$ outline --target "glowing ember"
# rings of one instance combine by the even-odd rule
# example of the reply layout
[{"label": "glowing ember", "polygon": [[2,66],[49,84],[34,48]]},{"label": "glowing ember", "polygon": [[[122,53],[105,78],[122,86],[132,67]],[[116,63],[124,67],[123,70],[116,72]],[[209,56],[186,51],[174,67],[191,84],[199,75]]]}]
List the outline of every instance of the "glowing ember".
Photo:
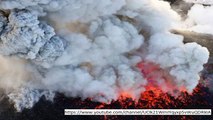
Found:
[{"label": "glowing ember", "polygon": [[[169,78],[173,79],[172,78],[169,74],[164,71],[157,65],[150,63],[140,62],[137,66],[141,71],[148,81],[148,85],[146,87],[146,91],[142,93],[141,94],[140,98],[137,100],[133,99],[131,94],[127,92],[122,92],[120,98],[116,101],[111,102],[113,103],[107,104],[101,103],[95,107],[96,109],[115,108],[163,108],[161,109],[170,108],[187,108],[196,107],[196,105],[207,106],[210,104],[211,107],[212,105],[211,101],[210,103],[208,98],[213,98],[212,95],[207,88],[200,83],[194,90],[192,93],[188,93],[185,88],[181,86],[177,89],[180,91],[175,91],[175,88],[172,94],[171,92],[166,92],[165,93],[166,89],[161,89],[165,87],[163,87],[158,84],[156,84],[156,80],[155,79],[163,76],[167,86],[166,87],[170,89],[174,87],[172,83],[170,82]],[[173,93],[175,93],[178,93],[175,97]]]},{"label": "glowing ember", "polygon": [[[31,116],[33,115],[30,113],[38,112],[38,113],[34,115],[40,115],[40,113],[45,112],[46,112],[47,108],[48,110],[52,110],[51,115],[57,113],[61,113],[58,117],[59,118],[64,117],[64,113],[62,111],[65,109],[119,109],[172,109],[188,109],[186,108],[193,109],[206,109],[213,108],[213,94],[211,93],[210,92],[208,88],[203,86],[202,84],[199,84],[194,90],[192,94],[188,94],[187,92],[181,92],[181,93],[178,97],[174,97],[169,94],[164,92],[158,88],[149,86],[146,91],[142,93],[139,100],[134,100],[129,96],[130,95],[125,93],[121,96],[119,100],[111,102],[112,103],[108,104],[96,102],[91,101],[91,99],[87,99],[83,101],[82,100],[81,98],[68,98],[66,97],[62,94],[57,94],[54,104],[51,104],[43,99],[31,110],[26,110],[22,112],[23,116]],[[135,120],[148,119],[152,120],[153,119],[158,120],[167,119],[171,120],[175,119],[184,120],[191,120],[204,118],[201,116],[91,116],[91,118],[87,116],[88,119],[94,119],[117,120]],[[45,109],[39,109],[46,105]],[[205,119],[209,119],[208,115]],[[37,117],[39,116],[32,116],[38,118]],[[53,108],[58,108],[54,110]],[[54,111],[57,110],[59,111]]]},{"label": "glowing ember", "polygon": [[[196,89],[194,90],[192,94],[188,94],[187,92],[181,92],[181,95],[177,97],[174,97],[167,93],[165,93],[161,90],[153,87],[141,94],[141,95],[140,99],[136,101],[131,98],[129,98],[119,97],[121,98],[117,101],[113,101],[113,102],[109,104],[104,104],[102,103],[98,104],[97,102],[97,106],[94,107],[97,109],[104,109],[109,108],[107,109],[115,108],[113,109],[128,108],[137,108],[150,109],[154,108],[159,109],[179,108],[177,109],[184,108],[196,108],[198,104],[199,106],[199,108],[205,107],[203,108],[208,108],[211,106],[213,106],[212,103],[209,98],[213,98],[212,94],[209,93],[208,89],[202,86],[203,85],[198,85]],[[84,102],[83,101],[82,106],[86,105],[84,104],[89,102],[86,100],[88,102]],[[89,109],[91,107],[90,105]]]},{"label": "glowing ember", "polygon": [[120,93],[121,98],[120,96],[121,99],[132,98],[132,95],[130,93],[126,92],[124,92]]},{"label": "glowing ember", "polygon": [[[49,110],[48,115],[54,119],[59,119],[64,118],[64,109],[106,109],[141,109],[162,108],[167,109],[171,108],[176,109],[188,109],[186,108],[195,109],[206,109],[213,108],[213,94],[209,92],[208,88],[205,87],[201,84],[199,84],[190,96],[187,92],[182,92],[180,96],[176,98],[171,96],[167,93],[165,93],[158,89],[153,87],[143,93],[138,101],[133,100],[130,98],[123,98],[113,102],[109,104],[100,103],[98,102],[94,102],[89,99],[84,100],[83,102],[81,98],[68,98],[61,94],[57,94],[56,98],[54,103],[51,103],[42,99],[31,109],[25,109],[18,118],[21,119],[26,119],[31,118],[33,119],[46,118],[47,114],[40,114],[43,113],[47,113],[46,111]],[[68,116],[67,119],[83,119],[104,120],[102,119],[109,120],[165,120],[163,119],[170,120],[175,120],[173,119],[182,120],[193,120],[197,119],[204,120],[210,120],[210,116],[75,116],[72,117]],[[10,115],[12,114],[5,113],[5,115]]]},{"label": "glowing ember", "polygon": [[143,75],[148,81],[148,85],[146,86],[146,90],[149,91],[159,91],[156,89],[163,90],[161,91],[166,92],[173,95],[173,96],[177,96],[181,93],[179,92],[185,92],[187,91],[185,87],[186,86],[177,86],[175,82],[174,84],[175,79],[174,81],[175,78],[168,73],[168,71],[161,69],[160,66],[150,62],[141,62],[137,64],[137,66],[140,70]]}]

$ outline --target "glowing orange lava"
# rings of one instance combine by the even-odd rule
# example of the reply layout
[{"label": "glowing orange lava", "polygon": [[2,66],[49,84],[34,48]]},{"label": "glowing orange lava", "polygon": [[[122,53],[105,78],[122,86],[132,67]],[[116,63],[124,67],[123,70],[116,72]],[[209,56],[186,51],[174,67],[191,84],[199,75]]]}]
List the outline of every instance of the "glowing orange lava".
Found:
[{"label": "glowing orange lava", "polygon": [[[113,109],[120,108],[139,108],[146,109],[146,108],[150,109],[154,108],[158,109],[183,108],[187,108],[191,104],[192,106],[197,104],[201,105],[205,105],[204,106],[209,104],[208,99],[206,101],[198,100],[201,98],[209,97],[207,91],[209,90],[200,84],[194,89],[193,93],[190,94],[186,92],[186,88],[184,86],[178,88],[178,96],[175,96],[174,93],[177,93],[176,89],[172,82],[168,79],[172,78],[171,79],[173,78],[170,76],[157,65],[156,65],[152,63],[142,62],[137,65],[143,75],[148,81],[148,83],[146,87],[146,91],[142,92],[140,97],[136,100],[137,99],[133,99],[131,94],[127,92],[124,92],[120,93],[120,98],[116,101],[112,101],[112,103],[108,104],[103,104],[103,103],[96,106],[96,109],[115,108]],[[162,75],[159,77],[164,77],[165,83],[167,88],[162,88],[165,86],[160,86],[157,84],[155,84],[155,79],[158,78],[160,73]],[[166,89],[173,89],[173,93],[168,92],[164,92],[168,90]]]},{"label": "glowing orange lava", "polygon": [[131,93],[126,92],[122,92],[121,94],[120,92],[120,97],[121,99],[132,98],[132,97]]}]

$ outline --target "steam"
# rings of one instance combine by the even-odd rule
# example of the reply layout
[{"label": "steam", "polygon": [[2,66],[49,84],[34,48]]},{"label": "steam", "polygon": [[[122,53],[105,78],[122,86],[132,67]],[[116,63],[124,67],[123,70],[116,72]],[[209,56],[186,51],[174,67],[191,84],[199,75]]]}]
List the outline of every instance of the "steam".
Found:
[{"label": "steam", "polygon": [[208,5],[212,5],[213,3],[213,1],[211,0],[183,0],[190,3],[195,3]]},{"label": "steam", "polygon": [[[28,70],[29,68],[29,67],[24,60],[22,60],[18,58],[10,57],[6,57],[0,56],[0,63],[1,67],[0,72],[0,79],[1,77],[0,84],[0,88],[3,88],[5,91],[6,92],[11,89],[20,87],[21,86],[30,79],[29,78],[30,71]],[[25,71],[27,72],[24,72]]]},{"label": "steam", "polygon": [[[192,92],[193,90],[197,85],[199,81],[199,76],[197,73],[203,69],[203,68],[202,64],[207,62],[208,60],[208,50],[205,48],[195,43],[191,43],[183,44],[183,37],[175,35],[170,34],[166,33],[168,34],[159,34],[153,35],[150,39],[149,53],[146,58],[148,60],[160,65],[160,67],[169,71],[169,74],[176,78],[172,81],[179,90],[184,86],[187,90],[188,92]],[[163,42],[167,43],[163,45],[162,44]]]},{"label": "steam", "polygon": [[213,34],[213,28],[212,30],[213,24],[213,22],[209,19],[213,18],[213,7],[211,6],[195,5],[194,6],[193,5],[188,13],[188,18],[185,22],[186,25],[189,30],[201,33],[204,33]]},{"label": "steam", "polygon": [[[95,101],[109,103],[113,100],[117,100],[124,93],[128,93],[134,99],[138,99],[142,93],[146,90],[146,87],[150,82],[146,75],[141,73],[137,66],[141,61],[150,62],[156,65],[160,66],[161,71],[157,71],[154,82],[166,92],[173,94],[173,91],[181,91],[184,87],[189,93],[195,88],[199,81],[199,72],[203,70],[203,66],[208,60],[209,53],[207,49],[195,43],[190,43],[184,44],[182,36],[172,34],[169,31],[181,25],[181,18],[176,12],[171,9],[169,3],[158,0],[98,0],[40,0],[36,1],[32,0],[4,0],[0,2],[0,8],[2,11],[0,15],[0,52],[1,56],[0,61],[3,66],[0,70],[0,88],[4,90],[9,99],[15,104],[15,107],[19,112],[25,108],[31,108],[43,95],[49,100],[53,100],[55,92],[63,93],[67,96],[72,97],[80,97],[83,99],[89,98]],[[172,79],[168,80],[164,79],[166,72],[166,76]],[[193,13],[188,15],[190,20]]]}]

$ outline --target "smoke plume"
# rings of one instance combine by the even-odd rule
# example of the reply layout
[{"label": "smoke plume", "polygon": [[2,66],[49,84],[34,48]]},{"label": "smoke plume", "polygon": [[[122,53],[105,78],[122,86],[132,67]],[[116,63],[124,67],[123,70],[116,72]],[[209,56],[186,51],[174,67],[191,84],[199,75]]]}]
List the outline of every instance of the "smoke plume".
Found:
[{"label": "smoke plume", "polygon": [[[153,84],[158,87],[161,87],[163,91],[175,96],[184,89],[190,94],[199,82],[199,74],[203,68],[203,64],[208,62],[209,53],[207,49],[196,43],[183,44],[183,36],[176,35],[169,31],[183,25],[185,29],[208,33],[212,29],[213,23],[208,19],[202,19],[213,15],[211,6],[205,7],[201,5],[194,5],[188,13],[188,17],[186,21],[181,21],[181,17],[171,7],[169,3],[159,0],[35,0],[2,0],[0,3],[0,55],[1,53],[0,62],[1,66],[0,71],[0,87],[14,104],[16,109],[20,111],[26,108],[31,108],[43,96],[52,101],[56,92],[62,93],[69,97],[80,97],[83,99],[89,98],[94,101],[109,103],[113,100],[117,100],[121,96],[126,94],[137,100],[146,89],[147,85]],[[152,66],[159,69],[151,70]],[[194,14],[198,11],[203,14]],[[141,72],[142,69],[147,72]],[[203,13],[207,13],[206,17]]]}]

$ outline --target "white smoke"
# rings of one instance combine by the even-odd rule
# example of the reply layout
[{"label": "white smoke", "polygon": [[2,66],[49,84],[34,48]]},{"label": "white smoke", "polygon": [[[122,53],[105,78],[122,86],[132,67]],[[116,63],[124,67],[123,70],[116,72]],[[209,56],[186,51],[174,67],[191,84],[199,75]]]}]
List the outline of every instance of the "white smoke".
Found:
[{"label": "white smoke", "polygon": [[13,101],[11,102],[17,103],[13,106],[18,110],[16,111],[20,111],[24,109],[24,108],[28,108],[28,109],[33,107],[35,103],[37,103],[43,95],[46,99],[46,100],[53,101],[55,94],[53,92],[44,90],[40,91],[35,89],[27,88],[23,88],[19,89],[19,90],[8,94],[9,99]]},{"label": "white smoke", "polygon": [[176,12],[171,9],[171,7],[168,2],[166,2],[159,0],[125,0],[127,1],[127,5],[121,10],[120,14],[127,16],[136,20],[136,23],[140,24],[136,27],[139,27],[139,29],[144,29],[147,31],[152,33],[157,32],[165,32],[167,31],[176,25],[179,24],[180,17]]},{"label": "white smoke", "polygon": [[213,0],[183,0],[190,3],[204,4],[207,5],[212,5],[213,4]]},{"label": "white smoke", "polygon": [[[83,99],[90,98],[95,101],[109,103],[113,100],[117,100],[123,93],[129,93],[135,100],[140,97],[149,81],[146,78],[136,66],[139,62],[144,61],[151,62],[157,65],[171,76],[171,82],[173,87],[180,91],[183,86],[190,92],[195,88],[199,81],[199,73],[203,68],[203,66],[208,60],[209,53],[207,49],[195,43],[183,44],[183,37],[168,32],[175,28],[181,23],[179,15],[171,9],[169,3],[159,0],[67,0],[2,0],[0,3],[1,14],[0,15],[0,51],[3,65],[8,65],[6,71],[3,66],[0,70],[0,76],[2,71],[2,76],[0,82],[3,90],[8,89],[6,93],[10,99],[15,104],[15,108],[19,111],[25,108],[31,108],[43,95],[48,99],[53,100],[54,92],[60,92],[71,97],[80,97]],[[166,81],[160,77],[155,80],[162,86],[166,88],[165,92],[172,92],[173,88],[167,86]],[[20,84],[14,85],[16,80]],[[4,87],[5,84],[10,87]],[[14,70],[13,74],[10,69]]]},{"label": "white smoke", "polygon": [[0,56],[0,67],[1,65],[0,74],[0,89],[2,89],[6,90],[6,92],[11,89],[14,89],[19,87],[25,84],[30,78],[30,70],[29,72],[30,67],[25,63],[27,62],[18,58],[10,57],[6,57]]},{"label": "white smoke", "polygon": [[195,5],[191,7],[190,11],[188,13],[188,17],[186,21],[185,20],[186,28],[186,29],[197,32],[202,33],[204,33],[213,34],[213,20],[212,22],[213,14],[213,6],[207,6],[199,5],[195,4]]},{"label": "white smoke", "polygon": [[[176,86],[180,89],[182,88],[181,87],[185,86],[188,92],[192,92],[195,87],[197,86],[198,82],[199,78],[200,79],[198,74],[203,68],[202,64],[207,62],[208,60],[208,50],[205,48],[195,43],[191,43],[183,44],[183,38],[182,36],[174,35],[170,33],[160,33],[153,35],[150,39],[149,44],[150,44],[149,48],[149,52],[146,58],[149,61],[159,64],[161,68],[168,70],[170,74],[171,75],[176,78],[172,81],[174,85],[175,86]],[[165,42],[167,44],[161,44]],[[169,90],[170,91],[173,89]]]}]

